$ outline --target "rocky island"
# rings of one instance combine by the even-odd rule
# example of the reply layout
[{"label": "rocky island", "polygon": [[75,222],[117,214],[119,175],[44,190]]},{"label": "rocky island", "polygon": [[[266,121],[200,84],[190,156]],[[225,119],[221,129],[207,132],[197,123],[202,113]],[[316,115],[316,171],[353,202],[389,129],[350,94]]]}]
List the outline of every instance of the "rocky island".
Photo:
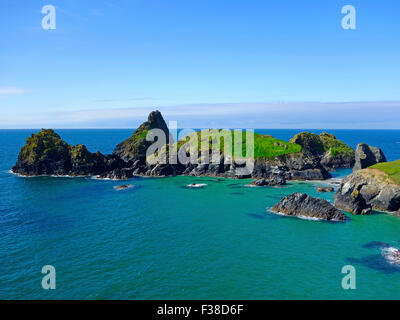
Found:
[{"label": "rocky island", "polygon": [[[174,142],[159,110],[150,113],[148,120],[137,129],[131,137],[117,145],[112,155],[104,155],[99,152],[90,153],[84,145],[71,146],[61,139],[59,135],[50,129],[44,129],[28,138],[19,155],[17,162],[11,171],[24,176],[53,175],[84,176],[95,176],[106,179],[128,179],[135,175],[152,176],[186,175],[199,176],[215,176],[235,178],[242,177],[235,174],[236,163],[227,164],[225,160],[234,156],[221,147],[221,160],[219,164],[212,164],[202,163],[201,154],[198,154],[198,162],[194,164],[149,163],[145,152],[152,143],[145,139],[150,129],[161,129],[167,137],[166,142],[160,153],[169,153],[170,148],[175,148],[180,152],[182,148],[187,147],[184,141]],[[257,179],[267,179],[264,185],[273,183],[280,184],[287,180],[323,180],[331,177],[328,170],[351,167],[355,163],[354,150],[337,139],[332,135],[325,133],[318,135],[305,132],[297,135],[288,142],[283,141],[267,135],[254,134],[254,169],[249,177]],[[219,138],[220,130],[211,130],[210,142]],[[198,138],[201,142],[201,132],[197,132]],[[211,156],[213,151],[209,144],[209,152]],[[262,182],[258,181],[256,186]]]},{"label": "rocky island", "polygon": [[[50,129],[43,129],[27,138],[26,143],[21,149],[16,164],[12,169],[14,173],[24,176],[54,175],[59,176],[95,176],[102,179],[126,180],[135,176],[164,176],[177,175],[237,178],[253,178],[252,186],[278,186],[285,185],[287,180],[324,180],[331,177],[329,171],[341,168],[354,168],[354,172],[343,180],[335,196],[335,208],[355,214],[369,214],[373,210],[388,211],[400,216],[400,161],[387,162],[381,149],[360,143],[355,151],[332,135],[325,132],[319,135],[307,132],[298,133],[288,142],[277,139],[269,135],[254,134],[254,170],[248,176],[238,176],[235,172],[236,166],[235,162],[225,162],[234,158],[234,152],[221,143],[219,163],[204,163],[202,153],[194,154],[196,162],[185,164],[177,163],[173,164],[150,161],[155,156],[165,155],[167,159],[171,150],[188,154],[191,146],[188,142],[196,135],[195,143],[206,144],[206,152],[211,157],[215,151],[212,147],[212,143],[221,138],[221,130],[211,130],[205,141],[202,135],[202,131],[191,133],[182,140],[174,142],[160,111],[150,112],[148,119],[129,138],[117,145],[112,154],[104,155],[98,151],[94,153],[89,152],[85,146],[80,144],[73,146],[64,141],[56,132]],[[283,199],[273,210],[292,215],[302,215],[328,220],[343,220],[343,216],[327,202],[304,195],[295,194]],[[147,150],[152,143],[146,139],[151,129],[159,129],[166,135],[166,141],[154,154],[146,155]],[[331,187],[318,188],[318,192],[333,192]]]}]

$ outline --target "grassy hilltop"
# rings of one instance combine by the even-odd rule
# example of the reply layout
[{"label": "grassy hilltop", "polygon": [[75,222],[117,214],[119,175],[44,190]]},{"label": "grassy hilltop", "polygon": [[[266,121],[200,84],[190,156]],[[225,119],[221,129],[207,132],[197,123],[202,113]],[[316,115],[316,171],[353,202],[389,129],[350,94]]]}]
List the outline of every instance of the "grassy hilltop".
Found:
[{"label": "grassy hilltop", "polygon": [[375,169],[382,171],[395,183],[400,185],[400,160],[396,160],[398,161],[379,163],[370,167],[370,168]]},{"label": "grassy hilltop", "polygon": [[[235,137],[235,131],[229,131],[232,139],[232,150],[225,147],[225,141],[224,134],[221,129],[209,130],[207,137],[202,135],[205,133],[201,131],[190,134],[176,144],[173,145],[179,150],[184,146],[188,147],[192,145],[193,141],[189,140],[195,135],[197,135],[197,147],[200,152],[204,147],[210,151],[212,150],[212,143],[217,143],[220,139],[220,151],[230,155],[234,155],[236,147],[242,150],[242,156],[246,157],[246,132],[242,132],[242,140],[240,145]],[[288,154],[301,152],[302,148],[300,145],[293,143],[277,139],[269,135],[262,135],[254,132],[254,155],[255,159],[262,159],[271,158]]]}]

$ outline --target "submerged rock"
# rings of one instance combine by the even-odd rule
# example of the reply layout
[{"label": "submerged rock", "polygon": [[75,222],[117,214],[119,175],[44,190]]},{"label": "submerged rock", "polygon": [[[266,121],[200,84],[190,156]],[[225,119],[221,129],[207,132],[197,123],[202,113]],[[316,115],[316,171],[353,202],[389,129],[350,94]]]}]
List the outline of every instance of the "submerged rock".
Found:
[{"label": "submerged rock", "polygon": [[346,221],[346,216],[342,212],[338,210],[334,207],[327,201],[323,199],[315,198],[303,193],[294,193],[290,195],[285,197],[271,209],[275,213],[304,218],[323,220],[330,221]]},{"label": "submerged rock", "polygon": [[355,160],[354,171],[360,170],[366,168],[367,168],[378,163],[385,162],[387,161],[385,156],[380,148],[375,147],[368,145],[364,143],[360,143],[357,147],[356,149],[355,156]]},{"label": "submerged rock", "polygon": [[135,186],[133,185],[118,185],[120,186],[115,186],[114,189],[117,190],[123,190],[127,189],[132,188]]},{"label": "submerged rock", "polygon": [[392,182],[384,172],[376,169],[367,168],[355,172],[344,179],[335,196],[335,206],[340,209],[347,211],[354,214],[370,214],[372,209],[376,210],[393,212],[400,209],[400,186]]},{"label": "submerged rock", "polygon": [[318,187],[317,190],[317,192],[322,193],[330,192],[334,192],[334,188],[332,187]]}]

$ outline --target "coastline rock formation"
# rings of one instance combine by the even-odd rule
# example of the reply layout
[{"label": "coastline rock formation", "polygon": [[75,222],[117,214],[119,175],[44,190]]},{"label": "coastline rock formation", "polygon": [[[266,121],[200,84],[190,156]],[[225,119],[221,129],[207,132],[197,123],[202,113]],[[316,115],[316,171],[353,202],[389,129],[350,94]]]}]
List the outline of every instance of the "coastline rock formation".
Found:
[{"label": "coastline rock formation", "polygon": [[46,130],[42,129],[39,133],[33,134],[26,140],[26,144],[21,150],[16,164],[12,169],[13,172],[25,176],[58,175],[80,176],[95,175],[118,168],[123,165],[122,161],[116,157],[112,156],[105,156],[99,152],[91,153],[83,145],[71,146],[61,139],[59,135],[50,129]]},{"label": "coastline rock formation", "polygon": [[335,196],[335,206],[340,209],[347,211],[353,214],[369,214],[373,210],[392,212],[396,211],[400,209],[400,185],[394,181],[392,179],[388,174],[381,170],[372,167],[357,171],[345,178],[342,183]]},{"label": "coastline rock formation", "polygon": [[346,216],[342,212],[338,210],[327,201],[323,199],[315,198],[303,193],[294,193],[290,195],[285,197],[271,209],[272,212],[289,216],[293,216],[297,217],[330,221],[346,221]]},{"label": "coastline rock formation", "polygon": [[252,186],[262,187],[263,186],[279,186],[286,185],[286,181],[284,177],[279,175],[275,175],[267,179],[263,178],[261,179],[257,179],[251,182],[249,185]]},{"label": "coastline rock formation", "polygon": [[[170,135],[169,130],[159,110],[150,113],[147,121],[142,124],[133,134],[132,136],[119,144],[118,144],[113,152],[113,155],[117,156],[127,163],[133,164],[134,162],[139,161],[144,164],[146,160],[146,152],[149,146],[150,146],[154,143],[146,140],[147,135],[150,130],[154,129],[158,129],[163,131],[165,135],[166,139],[165,143],[167,144],[173,141],[172,137]],[[138,165],[139,163],[135,164]]]},{"label": "coastline rock formation", "polygon": [[[236,178],[248,178],[273,180],[279,177],[283,180],[324,180],[332,177],[327,170],[342,167],[349,167],[353,165],[353,155],[354,151],[331,135],[324,133],[319,136],[305,132],[297,135],[289,142],[279,140],[267,135],[254,134],[255,157],[254,162],[254,168],[251,174],[238,173],[243,166],[233,161],[233,150],[228,151],[223,148],[219,151],[220,160],[216,163],[208,164],[203,161],[201,150],[194,156],[197,161],[193,163],[183,164],[171,164],[160,161],[148,161],[152,157],[163,155],[169,160],[169,152],[173,150],[190,156],[190,144],[186,141],[191,135],[175,143],[160,112],[155,110],[149,114],[148,120],[137,129],[132,136],[119,144],[111,155],[104,155],[99,152],[90,153],[84,145],[70,146],[64,141],[52,130],[43,130],[27,139],[26,145],[22,148],[12,172],[27,176],[50,175],[88,176],[94,175],[102,179],[112,179],[125,180],[137,175],[144,176],[168,176],[175,175],[204,176]],[[191,133],[197,136],[196,144],[205,142],[209,147],[208,152],[210,157],[215,153],[210,144],[221,139],[222,129],[210,130],[211,136],[203,138],[202,132]],[[155,142],[146,140],[148,134],[151,129],[159,129],[165,136],[165,141],[161,141],[160,148],[151,155],[146,157],[147,150]],[[225,130],[225,134],[233,134],[233,132]],[[264,182],[268,184],[276,182]]]},{"label": "coastline rock formation", "polygon": [[355,171],[367,168],[378,163],[386,162],[387,161],[385,156],[380,148],[375,147],[368,145],[364,143],[360,143],[357,147],[356,149],[355,156],[355,164],[353,170]]},{"label": "coastline rock formation", "polygon": [[290,141],[290,142],[298,144],[302,146],[304,151],[315,158],[328,172],[339,168],[352,168],[355,162],[355,153],[353,149],[339,140],[333,135],[324,132],[319,135],[307,132],[303,132],[294,136]]}]

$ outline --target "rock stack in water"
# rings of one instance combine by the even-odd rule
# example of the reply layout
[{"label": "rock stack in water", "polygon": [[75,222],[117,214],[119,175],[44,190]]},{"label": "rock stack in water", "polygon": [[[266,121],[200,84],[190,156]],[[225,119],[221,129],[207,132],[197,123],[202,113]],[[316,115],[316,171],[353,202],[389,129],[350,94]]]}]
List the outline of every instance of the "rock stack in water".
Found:
[{"label": "rock stack in water", "polygon": [[346,216],[342,212],[338,210],[327,201],[323,199],[315,198],[303,193],[294,193],[285,197],[270,210],[275,213],[303,218],[307,218],[311,219],[331,221],[346,221]]},{"label": "rock stack in water", "polygon": [[355,160],[354,171],[361,170],[369,167],[378,163],[385,162],[387,161],[385,156],[380,148],[375,147],[368,145],[364,143],[360,143],[357,147],[356,149],[355,156]]}]

